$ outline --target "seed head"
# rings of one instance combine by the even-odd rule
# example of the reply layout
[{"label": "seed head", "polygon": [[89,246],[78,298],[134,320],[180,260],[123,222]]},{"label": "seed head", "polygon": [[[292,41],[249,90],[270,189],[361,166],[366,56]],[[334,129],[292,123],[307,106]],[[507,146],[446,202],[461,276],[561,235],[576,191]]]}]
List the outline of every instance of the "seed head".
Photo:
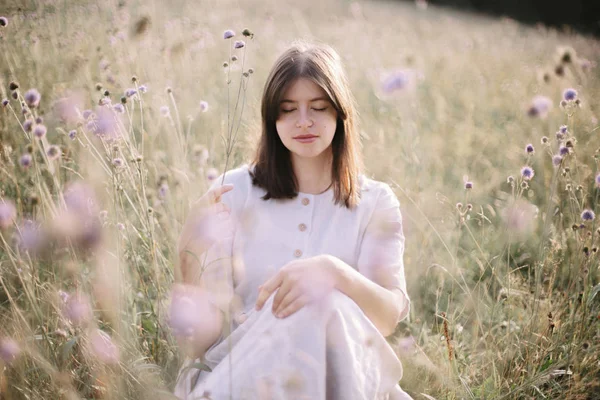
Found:
[{"label": "seed head", "polygon": [[243,36],[253,38],[254,34],[254,33],[249,30],[250,29],[247,29],[247,28],[242,31]]},{"label": "seed head", "polygon": [[9,89],[12,91],[17,90],[19,88],[19,84],[16,82],[13,81],[9,83]]},{"label": "seed head", "polygon": [[235,55],[234,54],[231,58],[231,62],[232,61],[234,62],[238,60],[238,57]]},{"label": "seed head", "polygon": [[586,209],[582,212],[581,217],[581,219],[584,221],[591,221],[595,218],[595,214],[592,210]]},{"label": "seed head", "polygon": [[529,166],[524,166],[521,170],[521,174],[523,178],[523,179],[528,180],[532,179],[534,175],[534,170]]},{"label": "seed head", "polygon": [[514,182],[514,178],[511,174],[511,176],[508,176],[507,179],[507,183],[512,183]]},{"label": "seed head", "polygon": [[253,68],[249,68],[248,71],[249,74],[253,74],[254,73],[254,69]]},{"label": "seed head", "polygon": [[131,79],[132,83],[138,82],[136,81],[138,80],[137,76],[133,75]]},{"label": "seed head", "polygon": [[526,144],[525,150],[527,154],[533,154],[534,152],[534,146],[532,144],[528,144],[527,146]]},{"label": "seed head", "polygon": [[30,89],[25,93],[24,98],[26,103],[30,108],[34,108],[38,106],[40,102],[41,98],[41,96],[37,89]]}]

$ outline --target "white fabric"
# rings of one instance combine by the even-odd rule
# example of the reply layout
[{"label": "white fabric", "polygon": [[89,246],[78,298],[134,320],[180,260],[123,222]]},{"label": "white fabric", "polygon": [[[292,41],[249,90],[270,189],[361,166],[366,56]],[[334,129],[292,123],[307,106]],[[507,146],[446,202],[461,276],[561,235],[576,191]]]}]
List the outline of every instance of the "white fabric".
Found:
[{"label": "white fabric", "polygon": [[[402,366],[389,344],[357,305],[348,296],[336,291],[320,303],[307,306],[285,319],[276,319],[271,312],[272,295],[260,312],[254,311],[259,286],[292,260],[326,254],[338,257],[370,279],[388,288],[398,288],[406,298],[399,320],[408,314],[410,302],[406,292],[403,262],[404,238],[398,200],[389,185],[361,176],[361,203],[353,210],[334,204],[333,189],[317,195],[301,193],[293,200],[261,200],[266,191],[252,185],[247,164],[226,173],[225,183],[232,183],[235,189],[223,195],[222,200],[231,210],[232,229],[223,240],[208,251],[203,279],[219,301],[229,302],[233,293],[235,306],[231,337],[222,337],[207,352],[203,361],[213,370],[209,373],[184,368],[197,360],[186,360],[174,392],[181,399],[201,398],[206,391],[213,400],[230,398],[239,399],[280,399],[289,398],[325,400],[378,399],[411,399],[397,384],[402,375]],[[234,293],[225,291],[227,281]],[[220,176],[212,187],[222,184]]]}]

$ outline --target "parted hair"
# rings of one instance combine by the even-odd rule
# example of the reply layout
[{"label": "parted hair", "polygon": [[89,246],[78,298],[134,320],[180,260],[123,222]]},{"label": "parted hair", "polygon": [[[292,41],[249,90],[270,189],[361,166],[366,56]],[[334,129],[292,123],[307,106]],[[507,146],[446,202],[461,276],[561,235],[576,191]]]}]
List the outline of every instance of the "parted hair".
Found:
[{"label": "parted hair", "polygon": [[280,103],[287,88],[298,78],[309,79],[323,89],[327,94],[331,103],[337,112],[336,130],[332,142],[332,181],[335,203],[351,209],[359,203],[360,197],[359,176],[362,171],[363,163],[357,124],[356,106],[338,53],[328,45],[313,43],[302,40],[294,42],[276,61],[266,81],[261,101],[262,131],[251,166],[252,183],[268,192],[263,196],[264,200],[272,199],[295,198],[298,194],[298,185],[294,174],[289,150],[284,146],[276,130],[276,122],[279,116]]}]

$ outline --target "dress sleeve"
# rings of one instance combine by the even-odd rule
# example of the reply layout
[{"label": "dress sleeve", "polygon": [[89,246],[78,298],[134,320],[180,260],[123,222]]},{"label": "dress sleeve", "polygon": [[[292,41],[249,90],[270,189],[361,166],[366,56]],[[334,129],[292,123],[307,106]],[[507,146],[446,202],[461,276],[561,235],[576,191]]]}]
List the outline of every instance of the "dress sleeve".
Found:
[{"label": "dress sleeve", "polygon": [[394,289],[400,291],[404,298],[403,305],[398,318],[398,322],[407,317],[410,307],[410,300],[407,294],[403,258],[405,240],[402,225],[402,218],[399,206],[399,201],[389,185],[382,184],[370,219],[361,242],[357,267],[358,271],[373,281],[390,290]]}]

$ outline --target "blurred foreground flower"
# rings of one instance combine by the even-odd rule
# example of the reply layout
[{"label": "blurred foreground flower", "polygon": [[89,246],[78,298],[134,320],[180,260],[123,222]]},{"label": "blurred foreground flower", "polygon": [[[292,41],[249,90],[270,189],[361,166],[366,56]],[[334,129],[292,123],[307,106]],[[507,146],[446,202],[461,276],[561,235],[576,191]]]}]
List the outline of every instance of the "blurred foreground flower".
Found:
[{"label": "blurred foreground flower", "polygon": [[5,229],[11,226],[16,217],[16,209],[13,203],[9,200],[0,200],[0,228]]},{"label": "blurred foreground flower", "polygon": [[522,237],[533,232],[535,219],[537,218],[538,212],[538,208],[534,205],[523,199],[518,199],[503,209],[500,214],[507,228],[511,234],[516,234],[518,237]]},{"label": "blurred foreground flower", "polygon": [[99,329],[95,329],[90,335],[90,349],[93,355],[105,364],[113,365],[118,363],[120,355],[119,349],[113,342],[110,335]]},{"label": "blurred foreground flower", "polygon": [[85,326],[91,319],[93,314],[89,299],[86,295],[78,293],[69,295],[67,294],[62,296],[64,301],[62,311],[64,316],[75,326]]},{"label": "blurred foreground flower", "polygon": [[0,359],[5,363],[9,365],[18,357],[21,351],[19,346],[17,342],[13,339],[8,337],[0,338]]},{"label": "blurred foreground flower", "polygon": [[529,116],[534,117],[545,118],[552,107],[552,100],[545,96],[538,95],[533,98],[530,106],[527,112]]},{"label": "blurred foreground flower", "polygon": [[40,102],[41,98],[41,96],[37,89],[29,89],[24,95],[24,99],[26,103],[30,108],[34,108],[38,106]]}]

